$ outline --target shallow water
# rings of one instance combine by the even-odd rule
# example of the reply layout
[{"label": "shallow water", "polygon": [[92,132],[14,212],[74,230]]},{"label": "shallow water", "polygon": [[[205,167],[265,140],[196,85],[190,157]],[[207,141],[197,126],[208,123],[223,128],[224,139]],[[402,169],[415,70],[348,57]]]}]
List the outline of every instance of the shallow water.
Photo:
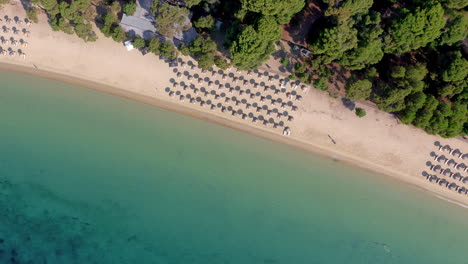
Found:
[{"label": "shallow water", "polygon": [[0,72],[0,248],[0,263],[39,263],[149,263],[176,264],[197,263],[224,264],[399,263],[468,263],[465,255],[468,249],[468,210],[435,198],[415,188],[323,158],[209,123],[79,87],[17,74]]}]

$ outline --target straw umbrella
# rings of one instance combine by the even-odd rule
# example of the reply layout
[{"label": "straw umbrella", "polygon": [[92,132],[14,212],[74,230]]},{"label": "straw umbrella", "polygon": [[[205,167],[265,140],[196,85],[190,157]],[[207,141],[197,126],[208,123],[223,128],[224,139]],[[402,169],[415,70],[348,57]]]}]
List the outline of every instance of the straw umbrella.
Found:
[{"label": "straw umbrella", "polygon": [[292,106],[292,111],[294,111],[294,112],[298,110],[298,107],[296,106]]},{"label": "straw umbrella", "polygon": [[195,98],[191,98],[190,100],[190,104],[195,104],[196,102]]},{"label": "straw umbrella", "polygon": [[257,119],[258,121],[257,117],[252,117],[252,121],[253,123],[257,123]]},{"label": "straw umbrella", "polygon": [[169,96],[172,97],[176,96],[175,95],[175,93],[176,92],[173,91],[169,92]]},{"label": "straw umbrella", "polygon": [[182,102],[186,101],[185,100],[185,96],[184,95],[180,95],[179,100]]},{"label": "straw umbrella", "polygon": [[288,121],[294,121],[294,117],[292,116],[288,116]]}]

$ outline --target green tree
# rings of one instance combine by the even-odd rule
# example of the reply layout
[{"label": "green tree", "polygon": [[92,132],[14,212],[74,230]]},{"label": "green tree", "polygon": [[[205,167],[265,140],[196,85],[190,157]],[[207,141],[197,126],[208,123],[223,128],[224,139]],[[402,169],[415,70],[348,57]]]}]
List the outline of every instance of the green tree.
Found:
[{"label": "green tree", "polygon": [[184,56],[188,56],[190,55],[190,51],[187,46],[183,43],[181,43],[178,48],[180,53]]},{"label": "green tree", "polygon": [[468,19],[465,15],[457,14],[450,18],[447,22],[446,26],[443,30],[443,32],[440,38],[440,45],[452,45],[468,37]]},{"label": "green tree", "polygon": [[201,0],[185,0],[185,2],[189,8],[190,7],[197,5],[201,2],[203,1]]},{"label": "green tree", "polygon": [[134,48],[139,49],[141,49],[145,47],[146,46],[146,42],[145,41],[142,37],[138,36],[136,36],[133,41],[133,44]]},{"label": "green tree", "polygon": [[467,83],[465,82],[459,82],[461,83],[457,83],[453,84],[453,83],[446,84],[437,90],[438,94],[439,95],[445,97],[451,98],[463,92],[465,86],[466,87],[467,87]]},{"label": "green tree", "polygon": [[81,38],[86,42],[93,42],[97,40],[97,37],[95,33],[92,29],[92,27],[90,24],[80,23],[76,23],[74,27],[76,35]]},{"label": "green tree", "polygon": [[363,99],[367,99],[370,95],[372,91],[372,83],[368,80],[355,80],[357,81],[353,81],[349,82],[346,88],[346,97],[353,100]]},{"label": "green tree", "polygon": [[356,116],[358,116],[360,118],[364,117],[365,115],[366,117],[366,113],[365,109],[361,108],[357,108],[359,107],[355,108],[355,112]]},{"label": "green tree", "polygon": [[102,28],[101,27],[101,32],[105,35],[103,36],[109,37],[112,35],[112,31],[115,26],[116,21],[117,23],[117,18],[112,12],[108,12],[104,17],[104,24]]},{"label": "green tree", "polygon": [[210,30],[214,28],[214,18],[210,15],[206,16],[204,16],[199,18],[195,21],[194,22],[194,26],[197,28],[202,29],[206,29]]},{"label": "green tree", "polygon": [[417,111],[423,107],[426,100],[426,94],[421,91],[410,94],[406,99],[405,108],[405,109],[399,113],[399,119],[405,124],[410,124],[413,122],[417,115]]},{"label": "green tree", "polygon": [[215,56],[214,59],[214,63],[217,67],[221,69],[226,70],[229,66],[228,62],[221,56]]},{"label": "green tree", "polygon": [[428,95],[425,102],[423,107],[418,111],[416,117],[414,118],[413,125],[420,128],[425,129],[429,126],[429,123],[435,111],[439,104],[439,102],[434,96],[430,95]]},{"label": "green tree", "polygon": [[454,53],[454,58],[450,63],[447,68],[443,71],[441,75],[443,80],[447,82],[458,82],[464,80],[468,74],[468,60],[467,60],[461,56],[463,55],[459,52]]},{"label": "green tree", "polygon": [[135,13],[137,5],[134,1],[126,3],[123,7],[123,12],[129,16],[131,16]]},{"label": "green tree", "polygon": [[247,26],[244,28],[233,42],[230,49],[231,53],[231,60],[233,65],[237,68],[243,70],[251,70],[256,68],[269,58],[269,56],[275,51],[274,41],[278,41],[281,36],[281,28],[275,23],[271,17],[262,17],[257,22],[255,26]]},{"label": "green tree", "polygon": [[168,42],[165,42],[161,44],[160,49],[161,55],[162,55],[167,58],[172,59],[178,58],[177,57],[178,55],[177,50],[173,44]]},{"label": "green tree", "polygon": [[156,55],[161,54],[161,44],[162,44],[160,39],[156,37],[155,37],[151,39],[148,46],[150,51]]},{"label": "green tree", "polygon": [[274,17],[279,24],[288,24],[293,16],[298,12],[301,11],[305,4],[304,0],[241,0],[242,9],[253,12],[262,14],[266,16],[270,16]]},{"label": "green tree", "polygon": [[314,80],[313,84],[314,88],[324,91],[327,91],[328,89],[327,82],[328,84],[328,79],[325,77],[321,77],[315,80]]},{"label": "green tree", "polygon": [[38,23],[38,15],[39,9],[35,7],[30,7],[32,8],[27,9],[26,12],[28,19],[34,23]]},{"label": "green tree", "polygon": [[198,57],[198,63],[199,67],[203,69],[208,70],[215,64],[215,58],[213,54],[211,53],[205,53],[207,54],[202,54],[202,55]]},{"label": "green tree", "polygon": [[346,51],[356,48],[358,40],[357,35],[357,30],[353,26],[354,23],[353,20],[348,20],[344,22],[332,27],[323,29],[320,33],[318,38],[311,44],[311,48],[314,54],[322,56],[324,64],[328,64],[332,62],[337,59],[341,58]]},{"label": "green tree", "polygon": [[445,0],[445,5],[450,9],[462,9],[468,6],[468,2],[465,0]]},{"label": "green tree", "polygon": [[444,17],[444,10],[438,1],[430,1],[422,8],[417,7],[412,13],[404,9],[401,18],[395,19],[389,31],[389,38],[387,38],[386,53],[402,53],[417,49],[425,46],[440,36],[445,25],[446,21]]},{"label": "green tree", "polygon": [[121,42],[123,41],[127,38],[127,34],[126,33],[121,27],[117,26],[112,29],[112,35],[111,35],[113,40],[117,42]]},{"label": "green tree", "polygon": [[168,38],[172,38],[175,33],[180,30],[180,26],[187,23],[188,21],[189,10],[186,8],[176,6],[172,6],[166,2],[159,4],[158,10],[153,10],[157,21],[156,26],[157,30],[163,35]]},{"label": "green tree", "polygon": [[345,52],[340,60],[340,64],[348,67],[353,70],[359,70],[371,65],[378,63],[382,58],[384,54],[382,47],[382,40],[381,35],[383,31],[380,25],[381,21],[380,14],[376,12],[371,12],[369,15],[363,16],[357,25],[358,35],[358,42],[356,47]]}]

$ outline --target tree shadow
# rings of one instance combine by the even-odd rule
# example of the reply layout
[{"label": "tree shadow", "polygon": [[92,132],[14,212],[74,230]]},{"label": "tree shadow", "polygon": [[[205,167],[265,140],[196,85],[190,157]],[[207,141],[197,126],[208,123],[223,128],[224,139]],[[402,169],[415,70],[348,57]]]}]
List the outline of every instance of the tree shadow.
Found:
[{"label": "tree shadow", "polygon": [[347,98],[342,98],[341,100],[344,106],[351,111],[353,111],[355,108],[355,102],[354,102],[351,100]]}]

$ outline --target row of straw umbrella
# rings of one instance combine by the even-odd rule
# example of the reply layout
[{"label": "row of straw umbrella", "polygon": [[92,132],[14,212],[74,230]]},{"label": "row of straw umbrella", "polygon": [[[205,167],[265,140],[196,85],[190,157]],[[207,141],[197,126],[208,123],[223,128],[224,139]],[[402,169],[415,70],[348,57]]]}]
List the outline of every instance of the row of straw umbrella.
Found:
[{"label": "row of straw umbrella", "polygon": [[[265,113],[266,116],[271,117],[275,117],[279,119],[283,118],[290,122],[294,121],[294,116],[285,114],[286,112],[283,113],[279,112],[275,112],[271,109],[265,109],[259,106],[254,107],[251,103],[245,103],[239,100],[233,99],[229,97],[224,97],[224,103],[232,103],[236,106],[240,106],[241,104],[245,104],[245,109],[250,110],[256,109],[256,113],[262,114],[260,113]],[[183,102],[190,97],[189,102],[195,104],[196,102],[192,95],[188,94],[187,95],[179,94],[179,100]],[[178,93],[169,90],[168,93],[170,97],[176,97]],[[221,96],[216,94],[213,99],[221,101]],[[205,101],[200,101],[200,104],[203,108],[206,104]],[[200,95],[196,90],[193,95]],[[210,93],[204,92],[205,98]],[[210,99],[206,101],[211,101]]]},{"label": "row of straw umbrella", "polygon": [[[178,97],[181,102],[187,101],[191,104],[199,104],[201,108],[208,107],[212,110],[220,109],[221,113],[230,113],[233,117],[239,116],[242,120],[246,120],[250,119],[252,123],[258,123],[260,122],[263,126],[267,127],[271,127],[277,129],[281,127],[285,123],[281,121],[277,122],[259,118],[261,117],[252,115],[254,113],[249,113],[250,115],[238,111],[243,109],[234,109],[230,109],[223,105],[216,105],[202,100],[197,102],[196,98],[191,97],[189,98],[185,95],[179,95]],[[170,97],[176,97],[176,93],[174,91],[170,91],[169,94]],[[288,120],[290,121],[292,120],[292,116],[288,116]],[[290,131],[289,127],[286,129]]]},{"label": "row of straw umbrella", "polygon": [[440,185],[438,186],[446,187],[447,189],[455,191],[460,194],[468,195],[468,190],[466,187],[457,185],[455,182],[451,182],[446,179],[438,177],[438,176],[431,174],[423,173],[423,175],[428,181]]}]

